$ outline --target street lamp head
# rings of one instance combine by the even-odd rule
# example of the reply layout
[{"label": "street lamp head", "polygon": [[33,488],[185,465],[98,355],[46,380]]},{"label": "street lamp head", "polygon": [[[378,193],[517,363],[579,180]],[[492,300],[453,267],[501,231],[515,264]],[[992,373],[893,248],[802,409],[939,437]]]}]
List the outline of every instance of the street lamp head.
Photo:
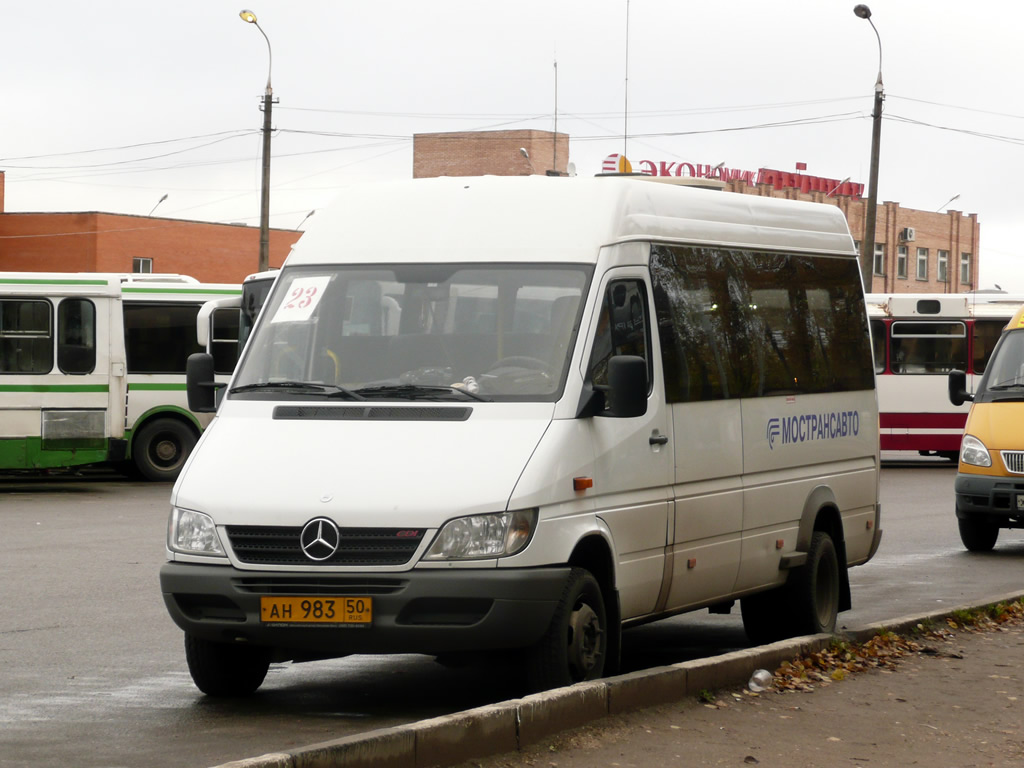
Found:
[{"label": "street lamp head", "polygon": [[248,23],[257,23],[257,18],[255,14],[250,10],[242,10],[239,14],[240,18]]},{"label": "street lamp head", "polygon": [[857,4],[853,10],[855,14],[860,18],[867,19],[871,19],[871,10],[867,5],[863,4]]}]

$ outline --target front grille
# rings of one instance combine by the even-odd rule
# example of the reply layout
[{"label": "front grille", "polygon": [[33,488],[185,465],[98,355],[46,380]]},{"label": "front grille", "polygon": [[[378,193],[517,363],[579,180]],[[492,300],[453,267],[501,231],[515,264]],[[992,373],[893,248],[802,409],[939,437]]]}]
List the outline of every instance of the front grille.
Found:
[{"label": "front grille", "polygon": [[1014,474],[1024,474],[1024,451],[1001,451],[1002,460],[1007,471]]},{"label": "front grille", "polygon": [[322,560],[309,559],[303,552],[300,543],[301,527],[269,526],[227,526],[227,533],[232,549],[240,562],[256,565],[351,566],[395,566],[407,563],[415,552],[424,535],[424,530],[388,528],[340,528],[340,543],[337,551],[329,558]]}]

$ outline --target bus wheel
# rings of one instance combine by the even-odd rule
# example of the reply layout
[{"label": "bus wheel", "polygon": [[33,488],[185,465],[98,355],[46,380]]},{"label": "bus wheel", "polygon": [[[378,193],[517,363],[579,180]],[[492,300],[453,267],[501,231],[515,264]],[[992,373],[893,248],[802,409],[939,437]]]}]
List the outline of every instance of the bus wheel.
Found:
[{"label": "bus wheel", "polygon": [[238,644],[215,643],[185,633],[185,649],[188,668],[195,685],[206,695],[218,697],[234,697],[250,695],[258,689],[264,680],[269,668],[270,654],[268,649]]},{"label": "bus wheel", "polygon": [[573,567],[548,631],[538,644],[527,653],[527,680],[531,691],[541,691],[603,677],[608,647],[607,614],[600,586],[589,570]]},{"label": "bus wheel", "polygon": [[987,552],[993,550],[999,534],[999,527],[986,521],[968,518],[958,518],[958,527],[961,540],[966,549],[973,552]]},{"label": "bus wheel", "polygon": [[135,466],[146,479],[154,481],[173,481],[177,476],[196,443],[196,435],[190,427],[179,420],[171,418],[159,418],[145,424],[134,437],[132,445],[132,459]]},{"label": "bus wheel", "polygon": [[793,606],[796,630],[798,634],[834,633],[836,627],[840,597],[840,581],[838,557],[831,536],[823,531],[813,533],[806,563],[793,575],[797,578],[793,584]]}]

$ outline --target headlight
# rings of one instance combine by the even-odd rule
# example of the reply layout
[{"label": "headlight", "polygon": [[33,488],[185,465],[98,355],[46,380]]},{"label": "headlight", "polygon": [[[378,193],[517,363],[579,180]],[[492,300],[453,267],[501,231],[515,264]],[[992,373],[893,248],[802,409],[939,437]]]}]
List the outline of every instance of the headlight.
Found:
[{"label": "headlight", "polygon": [[169,521],[168,546],[173,551],[191,554],[224,556],[224,550],[219,539],[213,519],[209,515],[185,509],[173,508]]},{"label": "headlight", "polygon": [[527,545],[536,526],[537,509],[471,516],[454,519],[444,525],[423,559],[429,560],[454,560],[503,557],[518,553]]},{"label": "headlight", "polygon": [[962,442],[960,456],[960,461],[965,464],[982,467],[989,467],[993,464],[990,455],[982,441],[970,435],[965,435]]}]

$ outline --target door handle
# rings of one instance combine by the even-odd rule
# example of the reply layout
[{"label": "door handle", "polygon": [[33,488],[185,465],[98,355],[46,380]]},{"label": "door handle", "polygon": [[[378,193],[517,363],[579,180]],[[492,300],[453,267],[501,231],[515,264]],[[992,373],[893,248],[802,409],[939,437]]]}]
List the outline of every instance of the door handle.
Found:
[{"label": "door handle", "polygon": [[659,434],[656,429],[652,434],[649,439],[649,445],[664,445],[668,443],[669,439],[667,435]]}]

